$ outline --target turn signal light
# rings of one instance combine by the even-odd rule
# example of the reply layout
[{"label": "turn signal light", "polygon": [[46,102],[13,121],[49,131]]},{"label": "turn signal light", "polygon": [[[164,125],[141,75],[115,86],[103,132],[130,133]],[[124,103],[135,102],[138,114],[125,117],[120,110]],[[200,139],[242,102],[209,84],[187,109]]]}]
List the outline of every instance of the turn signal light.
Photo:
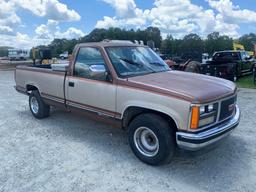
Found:
[{"label": "turn signal light", "polygon": [[190,128],[192,129],[196,129],[198,128],[199,120],[200,110],[198,106],[193,106],[191,112],[191,119]]}]

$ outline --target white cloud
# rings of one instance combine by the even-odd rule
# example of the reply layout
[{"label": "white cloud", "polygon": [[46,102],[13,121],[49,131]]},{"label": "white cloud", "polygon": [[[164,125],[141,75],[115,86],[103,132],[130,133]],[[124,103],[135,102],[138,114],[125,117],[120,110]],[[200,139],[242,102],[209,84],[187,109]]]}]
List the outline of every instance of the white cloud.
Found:
[{"label": "white cloud", "polygon": [[10,34],[14,34],[13,33],[12,27],[11,29],[9,26],[0,26],[0,34],[8,34],[6,35]]},{"label": "white cloud", "polygon": [[[143,10],[138,8],[134,0],[102,0],[112,6],[116,11],[116,15],[112,17],[105,16],[102,20],[97,21],[96,27],[99,28],[120,27],[125,28],[144,28],[148,26],[154,26],[160,28],[161,32],[164,34],[170,33],[176,37],[181,37],[189,33],[197,33],[204,36],[212,32],[217,31],[222,34],[229,35],[233,37],[238,37],[239,22],[252,22],[256,21],[256,13],[249,10],[240,10],[238,6],[234,6],[230,0],[221,0],[217,1],[213,0],[206,0],[210,5],[212,9],[206,9],[191,2],[191,0],[155,0],[153,7],[150,9]],[[234,21],[236,18],[239,20]]]},{"label": "white cloud", "polygon": [[43,39],[47,39],[50,41],[54,39],[55,38],[60,38],[73,39],[77,39],[84,36],[85,34],[80,30],[76,28],[72,27],[68,28],[67,31],[63,32],[61,32],[61,30],[59,26],[59,22],[52,20],[48,20],[47,24],[43,24],[37,27],[35,31],[37,38]]},{"label": "white cloud", "polygon": [[121,25],[119,21],[114,17],[113,18],[106,16],[104,16],[103,20],[101,20],[97,21],[96,26],[96,28],[106,28],[115,27],[119,27]]},{"label": "white cloud", "polygon": [[31,37],[26,34],[20,33],[18,32],[14,35],[1,35],[0,42],[1,46],[7,46],[19,48],[25,48],[29,49],[34,46],[41,45],[45,45],[49,42],[43,39],[38,39],[35,37]]},{"label": "white cloud", "polygon": [[237,33],[233,30],[237,30],[237,26],[231,25],[225,22],[216,16],[213,10],[209,9],[205,9],[202,7],[194,4],[189,0],[171,0],[173,1],[165,0],[155,0],[155,7],[150,10],[147,14],[148,21],[154,26],[159,27],[162,31],[167,32],[179,37],[189,33],[197,33],[204,36],[209,33],[214,31],[218,31],[223,34],[231,34],[233,35]]},{"label": "white cloud", "polygon": [[[13,32],[18,25],[22,25],[22,22],[20,17],[16,14],[18,8],[19,9],[23,9],[27,10],[40,17],[44,17],[49,19],[50,21],[65,22],[75,21],[80,20],[80,16],[76,11],[68,9],[67,5],[61,3],[57,0],[8,0],[10,1],[4,0],[0,0],[0,25],[1,27],[0,32],[3,33],[7,33],[9,34]],[[43,26],[42,29],[40,30],[43,30]]]},{"label": "white cloud", "polygon": [[118,16],[121,17],[129,18],[136,17],[136,12],[138,8],[137,7],[134,1],[135,0],[102,0],[105,2],[109,4],[115,9]]},{"label": "white cloud", "polygon": [[72,27],[71,27],[66,30],[68,31],[62,32],[58,31],[56,34],[56,37],[59,38],[74,39],[78,39],[86,35],[85,34],[83,31],[82,31],[76,28]]},{"label": "white cloud", "polygon": [[15,12],[14,5],[11,1],[6,1],[0,0],[0,26],[2,26],[2,31],[4,27],[6,32],[7,28],[9,33],[11,29],[11,28],[20,23],[21,23],[21,19],[19,18]]},{"label": "white cloud", "polygon": [[35,29],[35,32],[38,38],[45,39],[53,39],[56,33],[56,32],[60,30],[58,25],[59,23],[59,22],[52,20],[48,20],[47,24],[43,24],[39,26]]},{"label": "white cloud", "polygon": [[[27,34],[17,32],[17,33],[13,35],[5,34],[1,34],[0,43],[1,46],[7,46],[19,48],[25,48],[29,49],[35,46],[42,45],[46,45],[50,44],[53,39],[56,38],[76,39],[81,37],[85,35],[81,30],[71,27],[66,31],[62,32],[60,31],[58,27],[55,27],[59,30],[56,30],[54,35],[44,33],[44,34],[41,33],[40,37],[38,34],[34,36],[30,36]],[[43,31],[38,30],[37,33],[39,33]],[[48,32],[51,33],[51,31],[47,29]],[[45,27],[41,27],[42,30]]]},{"label": "white cloud", "polygon": [[219,12],[219,17],[222,17],[223,20],[227,22],[234,23],[256,23],[256,11],[254,11],[246,9],[242,9],[238,6],[235,6],[232,1],[228,0],[217,0],[219,1],[211,0],[207,0],[210,6],[215,9]]},{"label": "white cloud", "polygon": [[30,11],[34,14],[40,17],[44,17],[51,20],[62,21],[68,21],[66,22],[72,21],[76,21],[80,20],[81,16],[74,10],[72,10],[68,9],[67,5],[59,2],[58,0],[11,0],[15,5],[22,8]]},{"label": "white cloud", "polygon": [[102,0],[105,2],[110,5],[115,9],[116,13],[116,17],[112,17],[104,16],[103,20],[101,20],[97,21],[96,26],[98,28],[99,28],[120,27],[125,28],[128,26],[136,27],[138,26],[145,25],[146,21],[145,16],[142,10],[138,8],[137,7],[134,1],[135,0]]},{"label": "white cloud", "polygon": [[[0,0],[0,45],[13,46],[19,47],[30,48],[37,45],[44,44],[44,45],[48,44],[55,38],[68,38],[66,39],[78,38],[85,35],[82,31],[73,27],[68,28],[67,31],[61,31],[59,26],[60,22],[67,22],[76,21],[80,20],[81,16],[74,10],[70,9],[64,4],[59,2],[59,0]],[[47,24],[43,24],[39,26],[35,29],[35,36],[29,36],[26,34],[16,32],[19,25],[21,27],[25,25],[22,23],[21,19],[17,14],[17,10],[21,9],[26,10],[39,17],[43,17],[48,19]]]}]

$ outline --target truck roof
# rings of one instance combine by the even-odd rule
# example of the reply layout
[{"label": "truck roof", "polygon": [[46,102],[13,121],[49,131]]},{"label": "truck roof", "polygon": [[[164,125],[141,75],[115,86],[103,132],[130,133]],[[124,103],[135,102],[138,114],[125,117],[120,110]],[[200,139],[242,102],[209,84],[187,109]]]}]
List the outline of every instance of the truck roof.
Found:
[{"label": "truck roof", "polygon": [[214,53],[222,53],[225,52],[223,53],[227,52],[231,52],[236,53],[241,52],[245,52],[245,50],[226,50],[222,51],[217,51]]},{"label": "truck roof", "polygon": [[81,43],[77,45],[80,46],[94,46],[107,47],[122,46],[142,46],[146,47],[144,46],[146,45],[136,44],[130,41],[120,40],[104,40],[100,42],[95,42]]}]

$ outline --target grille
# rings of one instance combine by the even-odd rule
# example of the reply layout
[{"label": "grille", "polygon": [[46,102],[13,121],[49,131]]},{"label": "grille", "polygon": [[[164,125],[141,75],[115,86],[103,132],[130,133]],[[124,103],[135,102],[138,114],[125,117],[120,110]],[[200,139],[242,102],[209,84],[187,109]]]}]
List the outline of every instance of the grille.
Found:
[{"label": "grille", "polygon": [[234,112],[235,108],[235,105],[234,105],[236,102],[237,96],[230,98],[221,102],[220,118],[219,120],[221,121],[228,118],[229,117],[231,117]]}]

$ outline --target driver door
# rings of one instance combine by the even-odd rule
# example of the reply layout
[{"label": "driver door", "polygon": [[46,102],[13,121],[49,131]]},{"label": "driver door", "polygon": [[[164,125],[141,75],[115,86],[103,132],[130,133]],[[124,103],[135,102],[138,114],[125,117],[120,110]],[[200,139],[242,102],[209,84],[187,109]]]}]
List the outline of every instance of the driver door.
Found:
[{"label": "driver door", "polygon": [[108,80],[106,73],[107,72],[99,73],[99,69],[102,70],[108,71],[107,66],[99,48],[91,47],[81,47],[79,50],[74,64],[73,75],[67,77],[66,85],[67,95],[67,104],[69,107],[73,107],[97,113],[106,116],[115,117],[116,105],[116,91],[117,87],[112,82]]},{"label": "driver door", "polygon": [[241,52],[241,56],[242,60],[241,65],[242,63],[242,68],[243,72],[246,72],[251,70],[253,66],[252,67],[252,63],[249,59],[249,55],[245,52]]}]

